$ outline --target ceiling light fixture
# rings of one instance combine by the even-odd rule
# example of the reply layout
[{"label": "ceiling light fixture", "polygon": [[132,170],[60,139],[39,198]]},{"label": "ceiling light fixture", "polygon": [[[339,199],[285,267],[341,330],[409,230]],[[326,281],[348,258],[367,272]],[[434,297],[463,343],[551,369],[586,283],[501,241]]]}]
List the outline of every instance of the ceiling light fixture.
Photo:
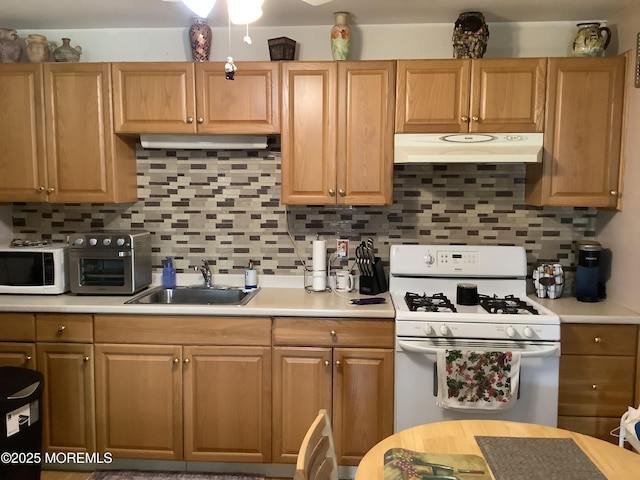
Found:
[{"label": "ceiling light fixture", "polygon": [[[259,19],[263,15],[262,6],[265,0],[227,0],[229,15],[232,23],[241,25],[245,25],[253,22]],[[215,4],[216,0],[181,0],[183,4],[187,6],[193,13],[202,18],[207,18],[211,12]]]}]

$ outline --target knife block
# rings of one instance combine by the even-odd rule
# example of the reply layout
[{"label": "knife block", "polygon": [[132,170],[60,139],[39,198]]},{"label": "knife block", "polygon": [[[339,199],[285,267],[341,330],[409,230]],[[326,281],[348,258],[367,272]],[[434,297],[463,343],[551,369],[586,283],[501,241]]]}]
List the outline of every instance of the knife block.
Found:
[{"label": "knife block", "polygon": [[373,264],[374,270],[373,275],[360,275],[359,280],[359,293],[367,295],[376,295],[388,291],[387,281],[382,261],[379,257],[375,257],[375,260]]}]

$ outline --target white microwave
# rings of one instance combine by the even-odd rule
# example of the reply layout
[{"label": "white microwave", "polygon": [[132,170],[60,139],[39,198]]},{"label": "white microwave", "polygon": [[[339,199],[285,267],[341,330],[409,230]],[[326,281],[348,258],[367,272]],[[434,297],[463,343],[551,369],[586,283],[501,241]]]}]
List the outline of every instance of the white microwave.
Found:
[{"label": "white microwave", "polygon": [[53,295],[65,293],[69,290],[68,246],[62,246],[46,245],[44,246],[18,247],[5,246],[0,248],[0,294],[49,294]]}]

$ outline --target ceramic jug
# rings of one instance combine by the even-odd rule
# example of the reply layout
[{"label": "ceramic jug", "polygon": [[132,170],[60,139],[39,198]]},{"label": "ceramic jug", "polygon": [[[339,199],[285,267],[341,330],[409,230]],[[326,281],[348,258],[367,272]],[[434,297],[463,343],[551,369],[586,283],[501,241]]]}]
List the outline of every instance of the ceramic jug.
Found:
[{"label": "ceramic jug", "polygon": [[50,45],[45,36],[37,34],[30,34],[25,41],[26,45],[27,55],[31,63],[40,63],[49,61],[50,51]]},{"label": "ceramic jug", "polygon": [[0,28],[0,63],[14,63],[19,61],[22,51],[22,47],[18,42],[17,30],[5,28]]},{"label": "ceramic jug", "polygon": [[53,55],[56,62],[79,62],[80,56],[82,53],[82,49],[80,46],[72,47],[70,44],[70,38],[62,38],[63,45],[62,45],[54,50]]},{"label": "ceramic jug", "polygon": [[577,23],[578,31],[572,45],[572,56],[579,57],[595,57],[602,56],[611,39],[611,32],[609,28],[598,23]]}]

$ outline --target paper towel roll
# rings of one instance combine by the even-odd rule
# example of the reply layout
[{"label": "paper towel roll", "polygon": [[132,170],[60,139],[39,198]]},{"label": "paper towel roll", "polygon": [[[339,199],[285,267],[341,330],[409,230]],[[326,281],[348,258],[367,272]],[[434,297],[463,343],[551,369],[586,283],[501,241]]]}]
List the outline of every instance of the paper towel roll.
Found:
[{"label": "paper towel roll", "polygon": [[327,284],[327,278],[326,271],[314,271],[312,275],[312,291],[325,291]]},{"label": "paper towel roll", "polygon": [[319,271],[326,272],[327,248],[326,244],[326,240],[314,240],[313,243],[312,270],[315,272]]}]

